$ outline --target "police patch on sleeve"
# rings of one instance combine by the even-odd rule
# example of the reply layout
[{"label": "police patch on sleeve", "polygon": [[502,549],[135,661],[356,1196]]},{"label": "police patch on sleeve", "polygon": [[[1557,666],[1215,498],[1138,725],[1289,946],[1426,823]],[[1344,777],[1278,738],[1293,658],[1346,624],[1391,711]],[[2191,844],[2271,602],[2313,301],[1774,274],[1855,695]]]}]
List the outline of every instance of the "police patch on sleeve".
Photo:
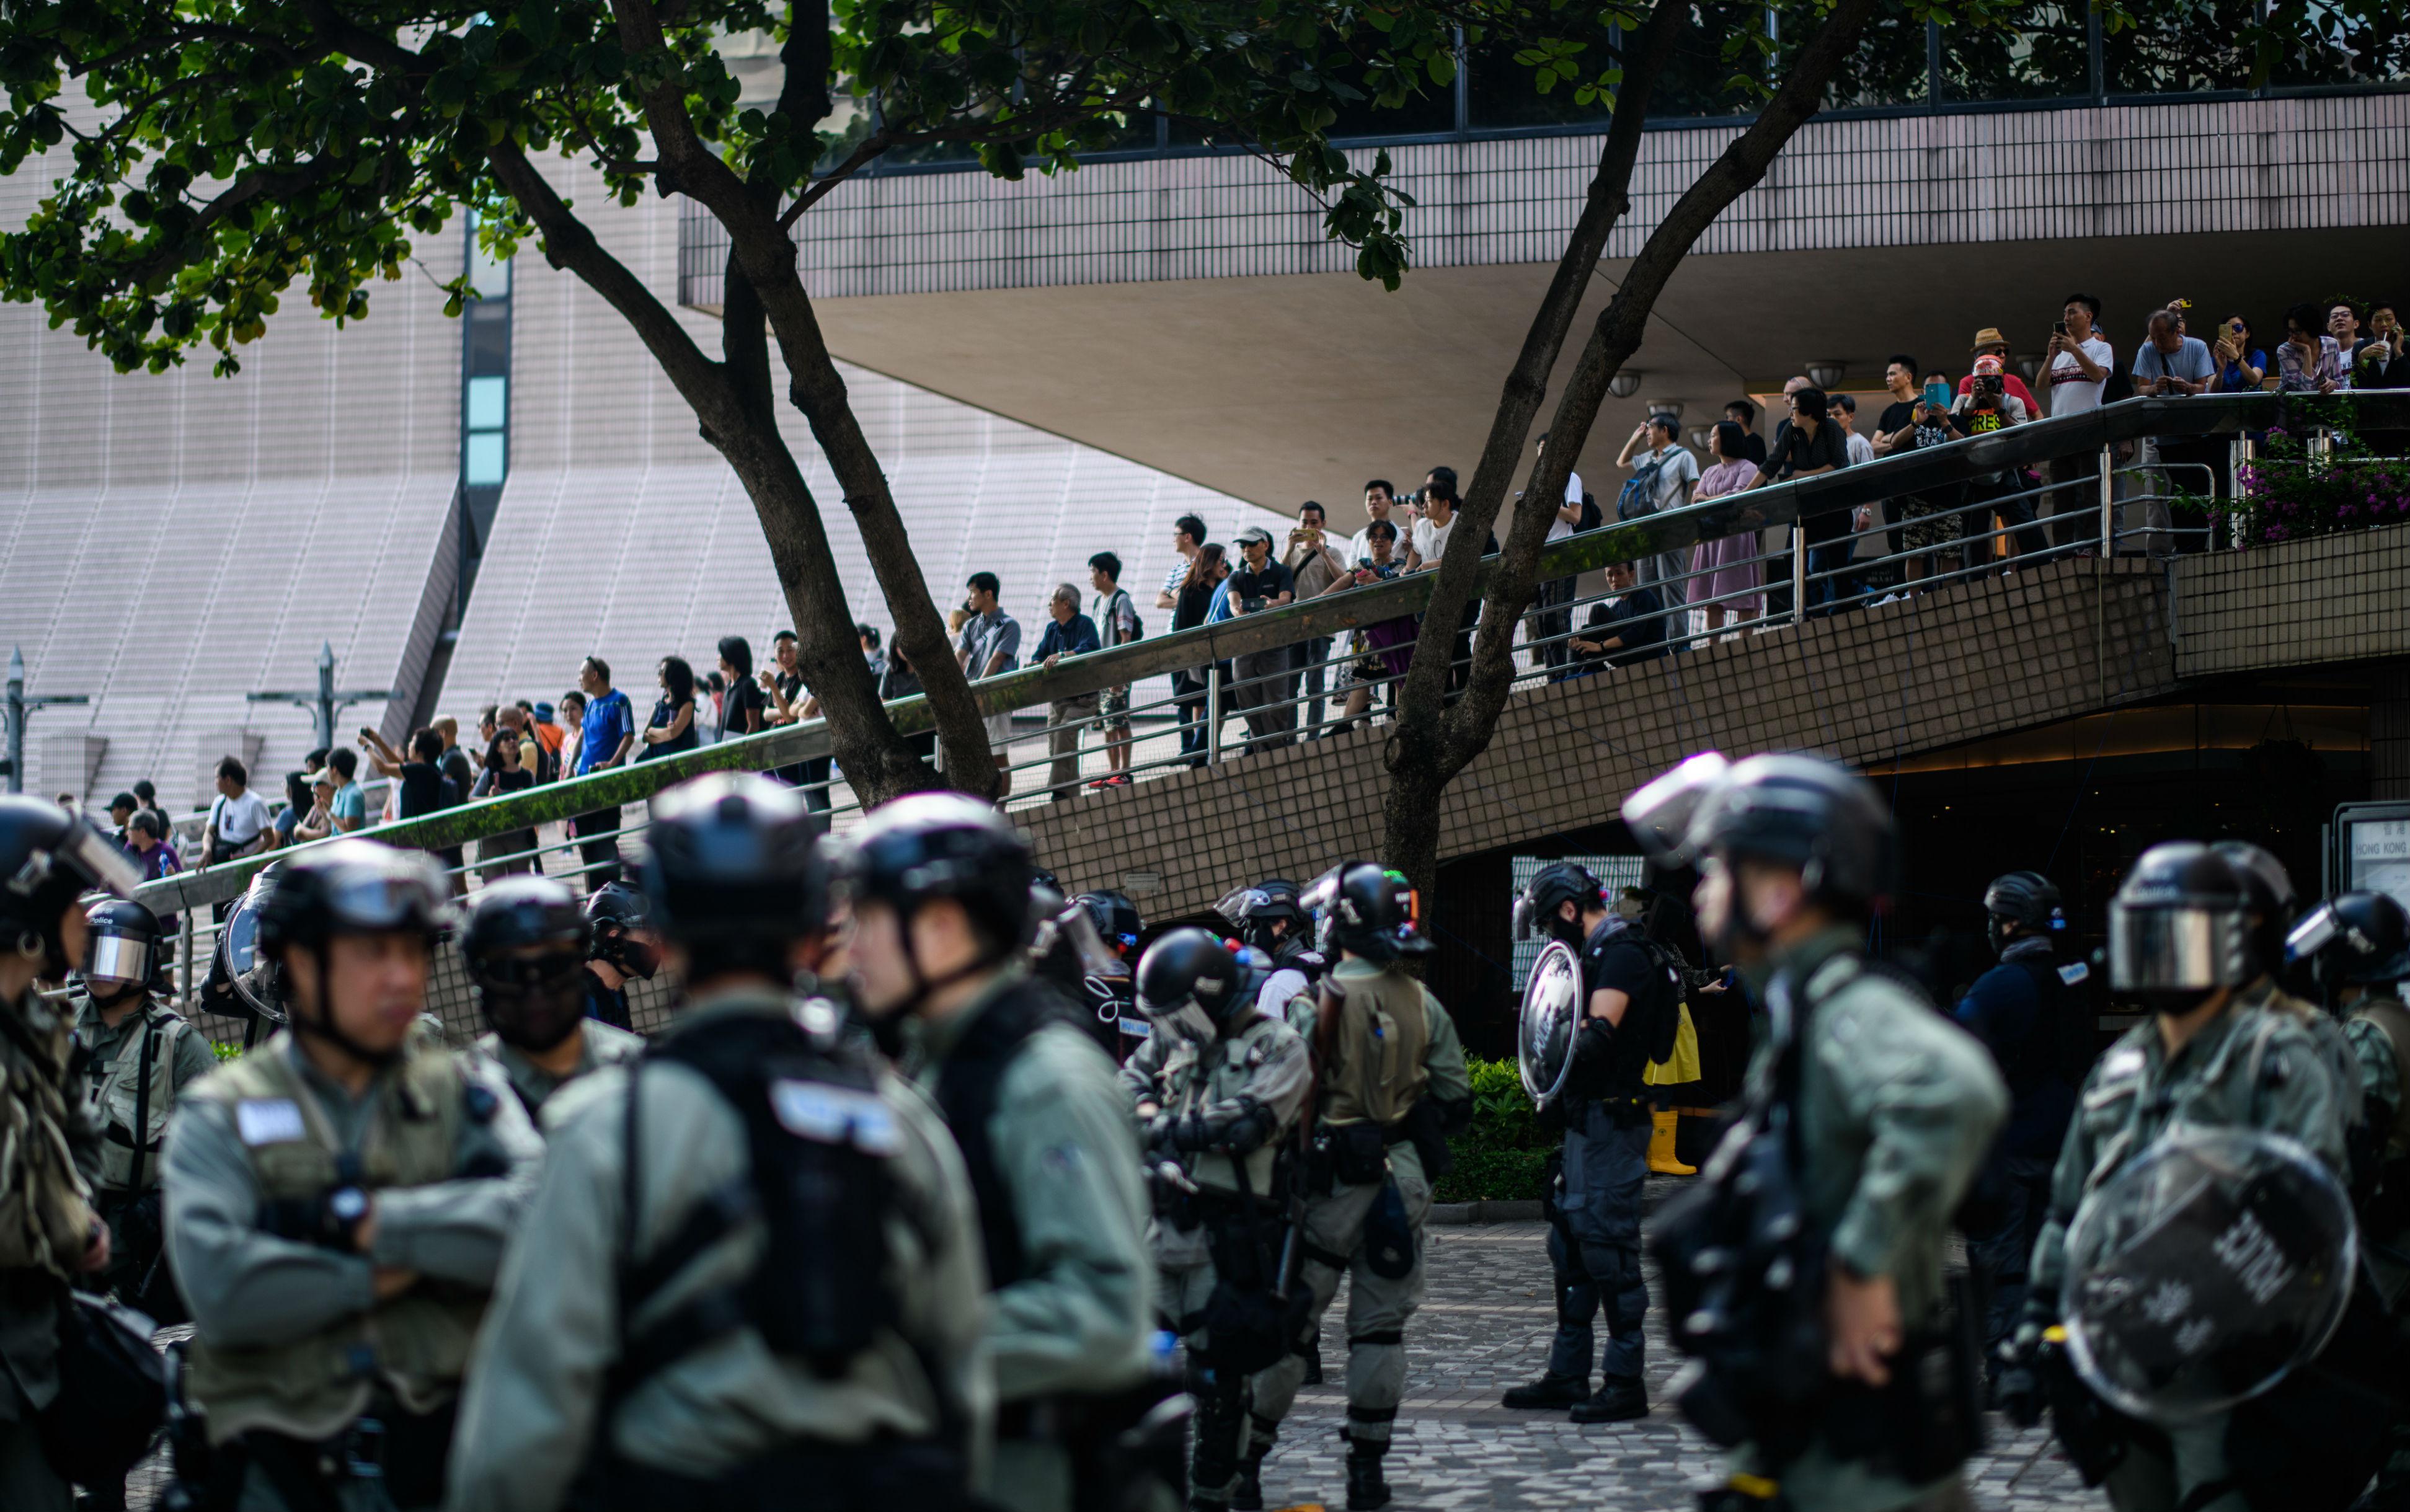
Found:
[{"label": "police patch on sleeve", "polygon": [[244,1145],[254,1146],[298,1141],[306,1139],[306,1127],[298,1105],[291,1098],[241,1099],[236,1106],[238,1133]]},{"label": "police patch on sleeve", "polygon": [[800,1138],[831,1144],[849,1144],[871,1155],[892,1156],[902,1148],[901,1129],[893,1111],[875,1095],[820,1083],[781,1079],[771,1084],[772,1109],[783,1127]]}]

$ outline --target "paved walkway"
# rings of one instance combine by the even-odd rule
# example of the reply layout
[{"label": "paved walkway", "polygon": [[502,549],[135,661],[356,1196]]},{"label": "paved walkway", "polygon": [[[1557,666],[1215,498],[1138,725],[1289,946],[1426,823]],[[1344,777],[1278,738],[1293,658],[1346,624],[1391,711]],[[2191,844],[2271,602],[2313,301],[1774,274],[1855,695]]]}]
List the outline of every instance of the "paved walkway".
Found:
[{"label": "paved walkway", "polygon": [[[1408,1327],[1409,1377],[1386,1471],[1401,1508],[1584,1508],[1598,1512],[1689,1512],[1696,1490],[1720,1474],[1715,1447],[1678,1419],[1663,1391],[1678,1362],[1664,1340],[1662,1316],[1650,1309],[1648,1374],[1655,1410],[1644,1422],[1580,1427],[1556,1413],[1507,1411],[1497,1404],[1503,1388],[1541,1374],[1555,1317],[1543,1224],[1515,1223],[1429,1229],[1430,1300]],[[1344,1506],[1343,1446],[1336,1439],[1343,1415],[1343,1287],[1325,1325],[1326,1386],[1305,1388],[1263,1476],[1267,1506],[1318,1503]],[[1969,1467],[1976,1505],[1987,1512],[2091,1512],[2107,1507],[2106,1499],[2083,1488],[2042,1429],[2021,1432],[1994,1416],[1992,1451]]]}]

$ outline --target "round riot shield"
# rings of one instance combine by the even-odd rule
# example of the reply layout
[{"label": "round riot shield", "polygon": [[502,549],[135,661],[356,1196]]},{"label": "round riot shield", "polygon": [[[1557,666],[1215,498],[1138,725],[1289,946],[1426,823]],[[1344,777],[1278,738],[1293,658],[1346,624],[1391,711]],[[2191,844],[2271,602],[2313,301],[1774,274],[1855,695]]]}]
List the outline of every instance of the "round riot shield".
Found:
[{"label": "round riot shield", "polygon": [[1572,1068],[1574,1038],[1582,1010],[1581,970],[1573,950],[1561,940],[1551,940],[1542,951],[1530,974],[1519,1014],[1517,1029],[1518,1062],[1522,1084],[1536,1105],[1545,1106],[1560,1096]]},{"label": "round riot shield", "polygon": [[2181,1424],[2223,1411],[2272,1387],[2291,1370],[2316,1358],[2342,1320],[2351,1286],[2357,1246],[2353,1210],[2343,1185],[2303,1145],[2280,1136],[2232,1128],[2177,1128],[2085,1198],[2068,1236],[2064,1301],[2071,1359],[2086,1384],[2121,1412],[2162,1425]]},{"label": "round riot shield", "polygon": [[222,927],[217,948],[220,967],[242,1002],[255,1013],[274,1024],[285,1023],[282,986],[276,980],[276,965],[258,951],[259,905],[264,892],[256,879],[227,916]]}]

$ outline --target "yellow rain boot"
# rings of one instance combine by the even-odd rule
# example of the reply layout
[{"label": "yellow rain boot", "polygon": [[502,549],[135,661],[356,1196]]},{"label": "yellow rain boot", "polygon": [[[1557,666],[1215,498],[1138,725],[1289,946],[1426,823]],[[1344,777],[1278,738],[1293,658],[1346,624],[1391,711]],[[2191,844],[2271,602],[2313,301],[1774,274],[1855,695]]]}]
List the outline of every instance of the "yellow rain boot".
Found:
[{"label": "yellow rain boot", "polygon": [[1648,1169],[1654,1173],[1686,1176],[1695,1174],[1697,1168],[1679,1162],[1676,1154],[1679,1113],[1670,1110],[1655,1110],[1652,1114],[1653,1129],[1648,1158]]}]

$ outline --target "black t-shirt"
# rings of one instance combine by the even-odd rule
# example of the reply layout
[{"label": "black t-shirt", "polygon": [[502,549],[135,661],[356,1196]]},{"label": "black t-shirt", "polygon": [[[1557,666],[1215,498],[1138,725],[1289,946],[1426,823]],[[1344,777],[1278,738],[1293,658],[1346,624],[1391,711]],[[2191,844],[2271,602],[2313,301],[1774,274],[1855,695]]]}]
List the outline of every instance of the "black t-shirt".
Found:
[{"label": "black t-shirt", "polygon": [[[1883,410],[1877,423],[1878,431],[1884,435],[1891,435],[1910,425],[1921,400],[1895,401]],[[1905,440],[1902,449],[1914,444],[1915,439],[1912,434]]]},{"label": "black t-shirt", "polygon": [[1638,1095],[1648,1059],[1648,1043],[1657,1022],[1648,1017],[1663,1006],[1664,979],[1642,942],[1634,925],[1628,924],[1601,938],[1593,935],[1583,953],[1586,1010],[1590,994],[1602,990],[1622,991],[1629,998],[1615,1040],[1615,1053],[1604,1093],[1613,1096]]},{"label": "black t-shirt", "polygon": [[748,712],[763,716],[756,723],[766,729],[766,696],[758,682],[749,677],[736,680],[728,690],[722,711],[723,729],[729,736],[733,737],[755,732],[748,718]]},{"label": "black t-shirt", "polygon": [[[1611,665],[1623,666],[1664,657],[1664,612],[1662,601],[1652,588],[1636,587],[1623,594],[1611,608],[1604,603],[1591,606],[1582,640],[1602,642],[1620,637],[1623,647],[1597,654]],[[1584,661],[1598,658],[1585,653]]]},{"label": "black t-shirt", "polygon": [[1260,599],[1269,602],[1281,594],[1294,592],[1295,581],[1293,571],[1277,560],[1269,560],[1261,569],[1241,565],[1232,573],[1230,595],[1233,600]]},{"label": "black t-shirt", "polygon": [[1173,629],[1193,628],[1203,623],[1210,609],[1213,592],[1218,585],[1211,580],[1184,580],[1177,594],[1173,623]]},{"label": "black t-shirt", "polygon": [[444,795],[444,777],[439,765],[412,760],[401,764],[399,779],[399,817],[407,820],[437,812],[446,806]]}]

